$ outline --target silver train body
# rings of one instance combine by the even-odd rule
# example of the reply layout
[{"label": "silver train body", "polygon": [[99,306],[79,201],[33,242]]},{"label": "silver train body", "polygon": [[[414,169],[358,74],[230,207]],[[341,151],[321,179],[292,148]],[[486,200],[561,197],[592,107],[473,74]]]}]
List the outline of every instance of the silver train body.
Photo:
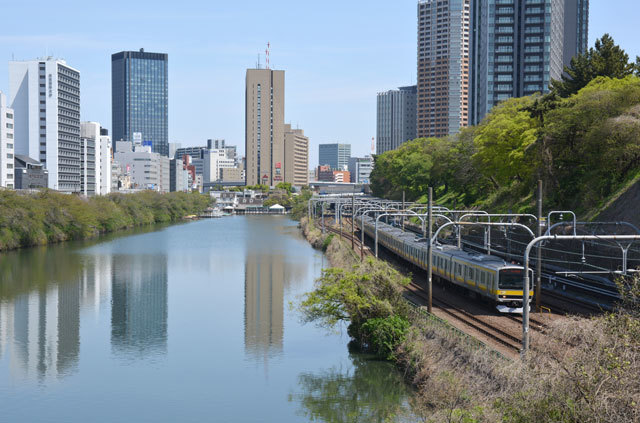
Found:
[{"label": "silver train body", "polygon": [[[522,313],[523,281],[523,266],[509,263],[498,257],[494,256],[464,251],[452,245],[436,245],[432,251],[432,269],[434,280],[438,278],[473,292],[495,305],[496,309],[503,313]],[[378,243],[398,256],[412,263],[423,270],[427,270],[428,251],[426,242],[416,240],[416,235],[410,232],[403,232],[400,228],[384,223],[381,219],[378,223]],[[375,238],[375,221],[370,217],[364,217],[364,231],[367,236]],[[362,222],[360,218],[356,218],[357,226],[361,229]],[[530,298],[533,298],[533,285],[531,285]],[[530,269],[530,281],[534,280],[532,271]]]}]

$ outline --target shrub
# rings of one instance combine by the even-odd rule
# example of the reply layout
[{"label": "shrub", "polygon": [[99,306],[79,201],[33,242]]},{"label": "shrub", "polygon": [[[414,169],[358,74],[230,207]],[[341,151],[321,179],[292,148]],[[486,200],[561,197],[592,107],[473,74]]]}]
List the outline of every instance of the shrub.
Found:
[{"label": "shrub", "polygon": [[387,360],[396,360],[395,353],[397,349],[405,340],[410,324],[408,320],[396,315],[383,318],[376,318],[367,320],[362,326],[362,343],[378,356]]}]

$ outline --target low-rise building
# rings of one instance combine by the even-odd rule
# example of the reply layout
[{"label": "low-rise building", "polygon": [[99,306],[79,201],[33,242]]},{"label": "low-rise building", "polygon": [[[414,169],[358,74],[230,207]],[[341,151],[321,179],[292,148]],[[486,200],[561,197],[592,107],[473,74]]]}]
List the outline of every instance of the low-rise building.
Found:
[{"label": "low-rise building", "polygon": [[14,160],[15,182],[15,189],[40,189],[48,187],[48,171],[45,169],[43,164],[27,156],[19,155],[15,155]]},{"label": "low-rise building", "polygon": [[351,180],[350,172],[345,170],[341,171],[339,170],[337,171],[333,171],[333,182],[340,183],[349,183]]},{"label": "low-rise building", "polygon": [[330,166],[331,165],[321,165],[317,167],[316,175],[316,179],[317,181],[328,182],[333,182],[334,178],[333,171]]},{"label": "low-rise building", "polygon": [[235,167],[231,168],[220,168],[220,181],[227,183],[233,183],[235,182],[240,183],[244,183],[244,172],[242,169]]},{"label": "low-rise building", "polygon": [[[113,159],[120,164],[123,174],[128,175],[131,181],[131,189],[145,189],[154,190],[162,192],[169,192],[170,188],[170,167],[169,158],[158,153],[153,153],[150,145],[143,145],[126,141],[118,141],[116,144],[116,151]],[[120,189],[124,189],[121,185]]]}]

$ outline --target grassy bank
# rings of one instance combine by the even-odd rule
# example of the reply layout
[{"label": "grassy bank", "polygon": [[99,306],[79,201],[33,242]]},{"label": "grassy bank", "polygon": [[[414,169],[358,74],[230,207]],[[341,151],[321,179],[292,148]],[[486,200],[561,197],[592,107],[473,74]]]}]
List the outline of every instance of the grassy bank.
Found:
[{"label": "grassy bank", "polygon": [[326,253],[333,268],[324,270],[314,290],[303,299],[299,307],[306,321],[329,327],[342,323],[348,324],[348,332],[355,343],[385,359],[395,362],[418,392],[414,400],[414,410],[428,422],[640,422],[640,320],[640,280],[621,288],[626,302],[615,312],[591,319],[575,318],[552,324],[548,331],[548,341],[529,354],[526,361],[508,361],[487,350],[470,344],[441,324],[433,324],[421,313],[408,306],[402,297],[402,289],[408,280],[385,262],[369,259],[361,263],[358,258],[342,240],[325,236],[305,218],[300,225],[308,239],[319,249],[326,244]]},{"label": "grassy bank", "polygon": [[104,233],[145,225],[178,221],[187,215],[196,214],[206,209],[210,203],[209,197],[194,193],[174,193],[164,194],[148,191],[132,194],[113,194],[88,198],[62,194],[48,190],[35,193],[20,193],[3,189],[0,193],[0,251],[72,240],[88,239]]}]

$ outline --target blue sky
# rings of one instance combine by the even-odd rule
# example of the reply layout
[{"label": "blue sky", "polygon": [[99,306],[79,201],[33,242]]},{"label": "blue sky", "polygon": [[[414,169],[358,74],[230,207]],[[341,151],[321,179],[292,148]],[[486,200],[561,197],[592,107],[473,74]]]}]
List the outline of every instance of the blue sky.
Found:
[{"label": "blue sky", "polygon": [[[271,43],[271,67],[286,70],[285,116],[287,121],[302,128],[311,140],[310,165],[317,163],[317,144],[329,142],[351,142],[353,154],[361,155],[369,153],[376,122],[376,93],[416,82],[416,0],[378,1],[242,1],[190,1],[174,2],[128,1],[92,2],[69,0],[63,6],[51,1],[4,2],[0,27],[0,91],[8,91],[8,60],[31,59],[49,54],[66,59],[68,64],[81,70],[82,120],[98,121],[111,129],[110,55],[118,50],[139,50],[169,53],[169,139],[187,145],[203,145],[207,138],[222,138],[244,150],[244,81],[246,68],[255,66],[259,52],[263,61],[267,42]],[[596,38],[607,32],[633,57],[640,54],[637,30],[640,3],[630,0],[591,0],[590,31],[591,46]]]}]

